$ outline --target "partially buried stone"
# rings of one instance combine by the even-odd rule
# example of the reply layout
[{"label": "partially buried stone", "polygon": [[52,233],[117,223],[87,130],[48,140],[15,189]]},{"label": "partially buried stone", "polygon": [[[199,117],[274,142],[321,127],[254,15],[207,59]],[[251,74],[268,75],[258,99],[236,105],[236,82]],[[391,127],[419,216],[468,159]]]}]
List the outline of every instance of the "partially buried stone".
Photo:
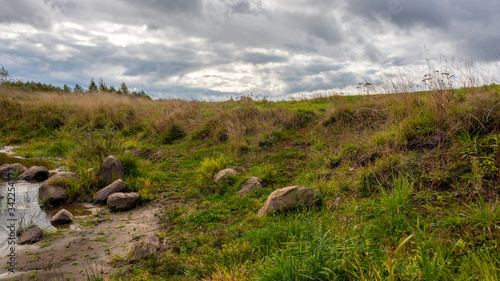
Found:
[{"label": "partially buried stone", "polygon": [[108,196],[107,200],[107,204],[108,206],[117,210],[127,210],[131,209],[135,207],[139,201],[141,197],[139,193],[124,193],[118,192],[112,194]]},{"label": "partially buried stone", "polygon": [[223,178],[231,176],[235,176],[237,175],[237,171],[233,169],[224,169],[217,173],[213,178],[214,181],[218,181],[222,179]]},{"label": "partially buried stone", "polygon": [[158,234],[154,233],[147,236],[142,237],[135,245],[133,252],[132,259],[134,260],[143,259],[149,257],[149,256],[157,253],[160,241],[159,243],[159,238]]},{"label": "partially buried stone", "polygon": [[261,208],[258,213],[259,217],[267,214],[273,211],[285,211],[293,208],[300,207],[307,207],[314,206],[319,200],[317,191],[314,189],[301,186],[292,186],[276,190],[270,194],[264,205]]},{"label": "partially buried stone", "polygon": [[237,194],[241,195],[245,195],[249,193],[253,190],[262,189],[261,179],[257,177],[251,177],[243,184],[241,189]]},{"label": "partially buried stone", "polygon": [[116,157],[112,155],[109,155],[103,162],[99,170],[99,174],[104,177],[105,180],[107,184],[111,184],[113,182],[118,179],[122,179],[124,177],[124,173],[125,171],[123,165],[120,160]]},{"label": "partially buried stone", "polygon": [[36,225],[32,225],[25,231],[24,231],[18,239],[17,244],[21,245],[28,244],[33,244],[37,242],[42,238],[43,234],[43,232],[41,228]]}]

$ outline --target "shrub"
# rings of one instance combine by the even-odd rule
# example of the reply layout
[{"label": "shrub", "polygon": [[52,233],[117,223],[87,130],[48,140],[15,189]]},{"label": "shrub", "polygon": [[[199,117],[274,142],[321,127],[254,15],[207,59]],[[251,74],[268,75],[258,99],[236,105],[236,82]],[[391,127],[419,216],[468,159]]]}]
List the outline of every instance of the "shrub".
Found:
[{"label": "shrub", "polygon": [[184,138],[186,134],[181,126],[180,126],[176,124],[171,124],[167,129],[167,131],[163,139],[163,144],[171,144],[175,141]]}]

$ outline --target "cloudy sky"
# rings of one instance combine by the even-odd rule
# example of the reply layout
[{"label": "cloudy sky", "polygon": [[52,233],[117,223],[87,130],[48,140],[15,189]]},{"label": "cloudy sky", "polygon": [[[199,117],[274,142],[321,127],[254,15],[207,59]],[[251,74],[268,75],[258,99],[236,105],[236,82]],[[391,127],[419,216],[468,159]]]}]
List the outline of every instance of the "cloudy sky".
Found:
[{"label": "cloudy sky", "polygon": [[450,62],[467,65],[470,61],[487,76],[487,82],[495,82],[500,56],[500,1],[496,0],[309,0],[146,0],[142,1],[124,0],[0,0],[0,63],[17,79],[62,85],[88,87],[90,78],[102,77],[107,84],[117,86],[123,81],[131,88],[143,90],[155,98],[178,98],[202,100],[217,100],[251,93],[276,99],[352,89],[356,84],[367,82],[378,84],[384,76],[402,72],[422,77],[430,63],[433,68],[447,68]]}]

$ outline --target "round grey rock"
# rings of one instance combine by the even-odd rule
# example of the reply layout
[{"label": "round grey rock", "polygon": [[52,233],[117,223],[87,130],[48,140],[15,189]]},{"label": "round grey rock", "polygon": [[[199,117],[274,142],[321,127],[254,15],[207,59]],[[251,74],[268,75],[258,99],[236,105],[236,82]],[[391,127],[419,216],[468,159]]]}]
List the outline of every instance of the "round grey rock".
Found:
[{"label": "round grey rock", "polygon": [[235,176],[237,175],[237,171],[233,169],[224,169],[217,173],[213,178],[214,181],[218,181],[222,179],[223,178],[230,176]]}]

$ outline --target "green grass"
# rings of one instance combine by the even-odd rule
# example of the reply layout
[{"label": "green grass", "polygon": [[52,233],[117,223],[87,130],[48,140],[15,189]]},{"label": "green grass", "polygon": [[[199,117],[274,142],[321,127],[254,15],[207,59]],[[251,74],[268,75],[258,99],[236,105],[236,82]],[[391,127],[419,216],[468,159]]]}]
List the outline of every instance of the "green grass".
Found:
[{"label": "green grass", "polygon": [[[169,249],[150,259],[137,262],[116,274],[115,280],[135,279],[140,280],[495,280],[500,278],[500,209],[497,202],[500,160],[499,132],[500,116],[500,85],[490,85],[480,88],[430,92],[348,97],[336,96],[297,101],[281,102],[254,101],[247,99],[214,103],[161,100],[157,101],[89,95],[0,92],[0,142],[21,144],[19,150],[34,157],[61,157],[69,169],[80,173],[81,179],[67,184],[71,198],[83,200],[102,185],[86,169],[98,167],[103,158],[112,153],[124,163],[127,190],[138,192],[147,200],[165,202],[165,207],[157,215],[167,227],[161,234]],[[301,185],[318,189],[322,204],[313,208],[277,213],[259,218],[256,214],[270,193],[277,189],[292,185]],[[236,195],[242,184],[251,176],[261,177],[264,188],[244,196]],[[235,168],[239,172],[237,176],[218,182],[212,180],[215,173],[226,168]],[[124,149],[143,149],[141,158],[123,154]],[[90,227],[99,222],[90,220],[85,223]],[[340,205],[332,206],[339,196]],[[124,262],[126,257],[114,257]],[[443,105],[443,97],[450,101]]]}]

